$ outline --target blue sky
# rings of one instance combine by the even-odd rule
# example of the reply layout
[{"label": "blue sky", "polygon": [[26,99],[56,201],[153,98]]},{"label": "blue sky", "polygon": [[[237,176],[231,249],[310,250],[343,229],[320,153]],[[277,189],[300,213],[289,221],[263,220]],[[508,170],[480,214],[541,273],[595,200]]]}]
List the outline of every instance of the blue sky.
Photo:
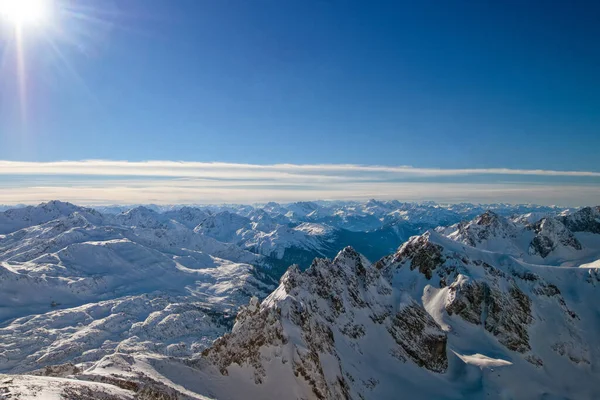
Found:
[{"label": "blue sky", "polygon": [[[393,166],[451,170],[496,168],[600,172],[597,155],[600,148],[600,24],[600,3],[544,1],[376,1],[325,1],[83,0],[74,8],[56,0],[57,11],[46,25],[24,30],[22,42],[25,90],[16,70],[18,60],[14,35],[5,20],[0,50],[0,160],[38,163],[37,168],[24,175],[0,170],[0,183],[16,191],[6,202],[32,193],[18,191],[13,181],[34,189],[41,179],[51,185],[76,186],[69,174],[45,175],[45,161],[102,159],[135,162],[150,160],[268,165],[285,163],[297,165],[343,164]],[[559,192],[566,184],[592,191],[584,198],[575,191],[569,199],[544,197],[540,199],[575,204],[600,202],[598,177],[552,176],[545,174],[495,174],[481,173],[386,177],[391,196],[406,195],[407,183],[479,185],[480,193],[490,192],[483,185],[545,185]],[[256,199],[322,197],[332,194],[302,186],[276,195],[266,191]],[[508,195],[506,191],[497,194],[497,200],[535,201],[525,193]],[[377,197],[378,187],[342,194]],[[422,195],[444,200],[431,188]],[[289,182],[277,177],[276,184],[289,188]],[[193,200],[191,192],[179,199]]]}]

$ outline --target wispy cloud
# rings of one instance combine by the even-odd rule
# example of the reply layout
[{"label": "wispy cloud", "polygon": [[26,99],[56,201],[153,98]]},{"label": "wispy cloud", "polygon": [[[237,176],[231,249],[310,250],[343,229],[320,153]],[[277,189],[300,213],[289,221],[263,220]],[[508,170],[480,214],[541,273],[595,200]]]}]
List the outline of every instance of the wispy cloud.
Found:
[{"label": "wispy cloud", "polygon": [[600,177],[600,172],[592,171],[568,171],[529,169],[490,168],[482,169],[475,168],[461,169],[419,168],[408,166],[387,166],[347,164],[272,164],[268,165],[252,164],[188,162],[170,161],[143,161],[139,162],[99,160],[85,160],[81,161],[29,162],[0,161],[0,175],[31,175],[54,174],[77,175],[132,176],[206,177],[278,177],[290,175],[321,174],[329,175],[353,173],[390,173],[406,176],[447,176],[470,175],[512,175],[545,176]]},{"label": "wispy cloud", "polygon": [[600,203],[600,172],[511,169],[459,169],[415,168],[408,166],[376,166],[344,164],[307,165],[285,164],[261,165],[249,164],[160,161],[129,162],[125,161],[86,160],[82,161],[32,162],[0,161],[0,203],[32,203],[54,199],[73,201],[83,204],[146,203],[199,203],[283,201],[326,199],[345,199],[392,198],[411,201],[434,200],[444,202],[470,201],[475,202],[531,202],[543,204],[580,205]]}]

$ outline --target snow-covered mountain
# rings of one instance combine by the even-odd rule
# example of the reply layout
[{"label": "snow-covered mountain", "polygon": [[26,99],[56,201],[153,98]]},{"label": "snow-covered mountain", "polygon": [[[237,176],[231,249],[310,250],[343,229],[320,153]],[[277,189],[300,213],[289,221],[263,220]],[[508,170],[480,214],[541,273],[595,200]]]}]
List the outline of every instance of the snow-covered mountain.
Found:
[{"label": "snow-covered mountain", "polygon": [[446,235],[450,238],[464,244],[475,247],[484,248],[488,250],[516,254],[521,252],[519,240],[521,240],[520,232],[516,225],[508,219],[500,216],[492,211],[486,211],[486,212],[470,221],[457,223],[446,228],[439,228],[438,231]]},{"label": "snow-covered mountain", "polygon": [[201,222],[194,230],[198,233],[215,238],[220,241],[227,242],[231,242],[235,241],[237,231],[252,223],[250,219],[228,211],[223,211],[221,212],[210,216]]},{"label": "snow-covered mountain", "polygon": [[67,216],[80,209],[72,204],[58,201],[52,201],[40,204],[39,206],[28,206],[21,208],[9,209],[0,213],[0,234],[9,233],[24,228],[43,223],[62,217]]},{"label": "snow-covered mountain", "polygon": [[586,232],[600,234],[600,205],[595,207],[586,207],[576,212],[566,214],[559,217],[559,220],[564,223],[567,228],[574,232]]},{"label": "snow-covered mountain", "polygon": [[[515,215],[503,204],[472,218],[473,206],[408,205],[402,202],[370,202],[364,203],[297,203],[292,207],[271,203],[261,207],[187,207],[161,210],[140,206],[113,215],[57,201],[1,213],[0,258],[0,372],[33,374],[0,376],[0,396],[84,398],[263,398],[392,399],[400,392],[411,398],[593,398],[599,395],[596,385],[600,355],[596,333],[600,326],[600,307],[595,300],[600,282],[600,208],[573,210],[514,207],[525,214]],[[354,231],[313,220],[319,211],[328,218],[340,214],[376,219],[382,224],[374,230]],[[453,213],[469,221],[425,231],[434,221],[419,217],[413,225],[410,215],[434,217],[437,208],[443,223]],[[284,272],[294,262],[300,263]]]},{"label": "snow-covered mountain", "polygon": [[[390,223],[401,222],[432,228],[442,225],[450,225],[465,220],[469,220],[489,210],[499,215],[507,217],[532,213],[535,222],[545,216],[555,216],[568,209],[527,204],[522,205],[500,204],[437,204],[432,202],[416,203],[405,203],[394,200],[389,201],[370,200],[366,202],[339,201],[331,202],[327,201],[301,202],[282,204],[272,202],[261,205],[199,205],[194,207],[145,205],[144,207],[159,213],[165,213],[172,219],[184,209],[200,211],[209,215],[227,212],[250,218],[258,211],[263,211],[281,224],[308,222],[323,223],[338,228],[353,231],[364,231],[378,229]],[[103,213],[118,214],[140,206],[99,206],[94,208]],[[196,219],[197,225],[205,218],[199,217]]]},{"label": "snow-covered mountain", "polygon": [[[117,215],[108,215],[66,203],[52,202],[22,210],[6,211],[12,223],[4,227],[5,231],[13,230],[0,238],[0,371],[24,371],[67,361],[79,362],[96,361],[118,348],[145,349],[163,354],[192,354],[199,351],[229,328],[228,320],[237,307],[254,295],[265,296],[272,288],[273,281],[260,272],[258,265],[267,268],[262,257],[229,243],[222,243],[210,237],[197,234],[190,228],[200,212],[182,208],[179,213],[159,213],[142,206]],[[37,332],[34,339],[22,332]]]},{"label": "snow-covered mountain", "polygon": [[[372,265],[351,248],[345,248],[333,261],[317,260],[304,274],[292,268],[283,276],[279,288],[260,304],[254,301],[240,312],[232,332],[216,342],[203,354],[231,384],[211,390],[222,390],[223,398],[235,398],[236,394],[228,390],[229,385],[253,397],[268,397],[271,393],[280,398],[396,398],[399,391],[411,398],[557,398],[562,397],[591,398],[599,392],[594,382],[600,377],[596,368],[600,355],[596,337],[599,305],[585,302],[597,295],[600,275],[596,269],[548,268],[525,263],[505,255],[463,246],[432,231],[406,242],[397,252]],[[203,366],[199,369],[204,373],[210,368]]]},{"label": "snow-covered mountain", "polygon": [[277,289],[262,301],[254,297],[239,311],[234,327],[202,352],[191,356],[175,357],[135,350],[125,346],[84,370],[75,364],[46,368],[38,373],[47,377],[5,377],[6,385],[14,393],[30,393],[35,385],[42,386],[41,393],[57,389],[62,379],[69,390],[108,393],[119,399],[132,398],[146,391],[165,398],[222,399],[252,398],[313,399],[395,399],[399,393],[412,399],[513,398],[596,398],[599,393],[596,383],[600,377],[597,366],[600,361],[597,333],[600,323],[600,305],[595,301],[600,287],[600,272],[595,268],[552,267],[528,263],[514,256],[470,246],[431,230],[406,242],[394,253],[373,264],[350,247],[343,249],[333,260],[317,259],[304,273],[294,266],[284,274]]},{"label": "snow-covered mountain", "polygon": [[586,207],[567,215],[549,216],[543,216],[540,220],[535,220],[530,213],[510,219],[501,216],[491,211],[486,212],[470,221],[466,221],[446,227],[440,227],[435,230],[451,239],[470,246],[491,251],[512,255],[537,264],[568,265],[586,260],[595,260],[600,258],[600,222],[600,211],[596,208]]},{"label": "snow-covered mountain", "polygon": [[575,236],[575,234],[568,229],[557,218],[544,218],[531,226],[535,234],[536,234],[529,246],[529,254],[539,255],[544,258],[553,253],[562,252],[568,252],[573,253],[583,249],[581,243]]}]

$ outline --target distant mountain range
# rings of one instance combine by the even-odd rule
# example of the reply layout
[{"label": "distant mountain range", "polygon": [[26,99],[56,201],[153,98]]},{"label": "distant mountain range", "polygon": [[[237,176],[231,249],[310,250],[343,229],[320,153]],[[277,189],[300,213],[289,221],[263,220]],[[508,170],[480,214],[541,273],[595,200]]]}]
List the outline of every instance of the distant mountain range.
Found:
[{"label": "distant mountain range", "polygon": [[591,398],[600,394],[594,382],[598,381],[600,306],[597,301],[600,279],[600,207],[573,209],[527,205],[420,204],[373,200],[366,202],[305,202],[281,204],[180,207],[86,208],[58,201],[0,211],[0,373],[23,374],[0,376],[0,391],[29,398],[57,395],[103,398],[311,398],[394,399],[400,392],[411,398]]}]

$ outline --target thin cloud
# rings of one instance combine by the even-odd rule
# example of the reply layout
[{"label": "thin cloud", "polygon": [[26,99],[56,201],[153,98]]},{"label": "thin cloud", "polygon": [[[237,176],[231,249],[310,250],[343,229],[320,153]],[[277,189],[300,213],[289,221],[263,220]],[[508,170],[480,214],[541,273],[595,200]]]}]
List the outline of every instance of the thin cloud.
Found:
[{"label": "thin cloud", "polygon": [[59,175],[141,176],[194,177],[250,177],[265,178],[270,177],[277,178],[292,176],[314,177],[315,173],[321,173],[330,176],[352,173],[388,173],[406,176],[450,176],[473,175],[515,175],[538,176],[591,177],[600,177],[600,172],[592,171],[568,171],[533,169],[490,168],[482,169],[477,168],[459,169],[419,168],[408,166],[375,166],[352,164],[272,164],[268,165],[252,164],[188,162],[168,161],[142,161],[138,162],[126,161],[94,160],[85,160],[81,161],[30,162],[0,161],[0,175]]},{"label": "thin cloud", "polygon": [[[372,198],[414,201],[432,200],[442,202],[496,202],[554,204],[568,206],[600,204],[600,173],[591,171],[564,171],[508,169],[445,169],[334,164],[314,165],[274,164],[270,165],[160,161],[131,162],[127,161],[85,160],[81,161],[36,162],[0,161],[0,204],[31,203],[59,199],[84,204],[175,203],[179,204],[242,203],[327,199],[336,200],[352,199],[361,200]],[[527,182],[518,182],[517,176],[527,176]],[[549,182],[551,176],[560,177],[560,182]]]},{"label": "thin cloud", "polygon": [[550,205],[577,206],[600,203],[600,187],[590,186],[568,186],[503,184],[423,183],[360,183],[333,185],[318,184],[305,187],[282,185],[226,185],[221,182],[215,184],[200,182],[172,181],[112,181],[96,182],[92,185],[66,183],[64,186],[40,186],[4,188],[0,191],[0,204],[35,203],[57,199],[88,205],[149,203],[168,204],[250,203],[272,201],[285,202],[322,199],[329,200],[366,200],[371,198],[386,199],[398,199],[406,201],[421,201],[430,200],[447,203],[465,202],[486,203],[496,202],[519,203],[533,203]]}]

